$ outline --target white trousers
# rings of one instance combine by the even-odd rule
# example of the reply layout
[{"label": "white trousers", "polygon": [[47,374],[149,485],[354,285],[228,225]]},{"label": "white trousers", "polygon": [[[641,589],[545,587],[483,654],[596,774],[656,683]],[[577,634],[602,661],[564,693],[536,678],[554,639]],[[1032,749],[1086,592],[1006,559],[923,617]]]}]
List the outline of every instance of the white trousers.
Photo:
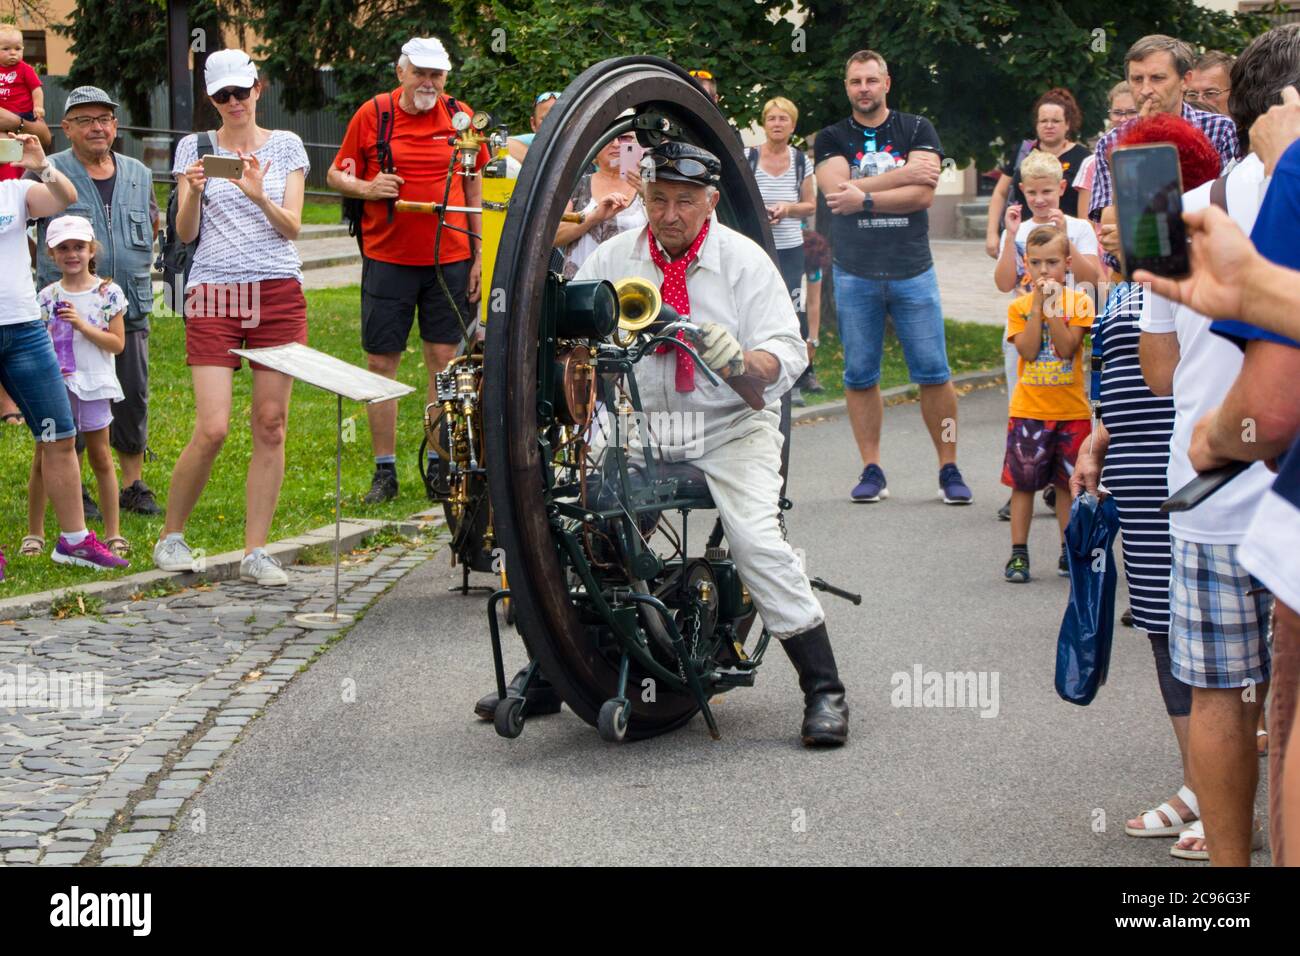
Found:
[{"label": "white trousers", "polygon": [[[779,518],[781,433],[766,414],[743,419],[735,437],[722,442],[704,441],[702,451],[685,459],[704,473],[721,519],[727,546],[744,583],[768,631],[782,641],[824,623],[825,614],[791,545],[782,536]],[[670,449],[665,457],[670,462],[684,459]]]}]

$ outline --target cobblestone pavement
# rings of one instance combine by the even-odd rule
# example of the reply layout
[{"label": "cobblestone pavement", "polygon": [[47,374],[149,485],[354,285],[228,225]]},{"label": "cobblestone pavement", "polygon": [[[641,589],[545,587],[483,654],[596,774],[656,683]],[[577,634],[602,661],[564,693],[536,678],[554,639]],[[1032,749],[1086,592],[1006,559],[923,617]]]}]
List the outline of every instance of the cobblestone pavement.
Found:
[{"label": "cobblestone pavement", "polygon": [[[187,799],[200,788],[241,732],[336,632],[296,627],[294,613],[329,610],[333,601],[333,566],[289,568],[289,586],[273,590],[233,581],[156,598],[107,605],[97,617],[37,617],[0,624],[0,860],[7,864],[131,866],[142,863],[161,835],[178,821]],[[354,555],[340,575],[341,611],[358,613],[440,547],[430,542],[393,546],[368,555]]]}]

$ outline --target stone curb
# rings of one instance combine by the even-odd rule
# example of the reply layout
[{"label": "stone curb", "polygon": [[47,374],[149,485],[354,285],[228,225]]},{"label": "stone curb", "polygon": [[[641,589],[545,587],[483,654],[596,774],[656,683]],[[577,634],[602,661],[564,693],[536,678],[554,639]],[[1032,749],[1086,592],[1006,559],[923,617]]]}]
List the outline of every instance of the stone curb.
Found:
[{"label": "stone curb", "polygon": [[[846,413],[846,400],[841,399],[792,410],[792,423],[797,424],[803,421],[837,417]],[[952,381],[955,386],[968,385],[978,387],[1005,380],[1005,372],[1000,368],[991,368],[961,374],[953,377]],[[914,399],[918,392],[918,386],[911,384],[883,390],[881,394],[885,404],[890,405]]]},{"label": "stone curb", "polygon": [[[193,572],[146,571],[105,581],[93,581],[69,587],[17,596],[0,601],[0,620],[17,619],[43,613],[61,596],[76,593],[110,602],[125,599],[164,580],[174,581],[184,588],[203,582],[216,582],[236,578],[243,553],[241,549],[205,557],[203,571]],[[394,528],[405,535],[420,531],[420,521],[429,519],[431,513],[425,512],[404,520],[352,518],[344,520],[340,526],[340,550],[350,550],[366,537],[384,528]],[[285,564],[292,564],[303,549],[317,545],[333,546],[335,525],[331,524],[267,545],[267,552]]]}]

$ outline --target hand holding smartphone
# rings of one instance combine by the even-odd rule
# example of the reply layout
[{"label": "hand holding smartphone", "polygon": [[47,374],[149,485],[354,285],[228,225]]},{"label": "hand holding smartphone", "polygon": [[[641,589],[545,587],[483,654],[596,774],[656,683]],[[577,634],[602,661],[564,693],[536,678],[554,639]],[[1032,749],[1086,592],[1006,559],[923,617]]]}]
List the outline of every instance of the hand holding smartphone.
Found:
[{"label": "hand holding smartphone", "polygon": [[1143,269],[1172,279],[1190,274],[1190,256],[1186,226],[1183,219],[1181,170],[1176,147],[1170,144],[1151,144],[1115,148],[1112,157],[1112,171],[1120,240],[1120,254],[1124,277],[1129,280],[1137,269]]}]

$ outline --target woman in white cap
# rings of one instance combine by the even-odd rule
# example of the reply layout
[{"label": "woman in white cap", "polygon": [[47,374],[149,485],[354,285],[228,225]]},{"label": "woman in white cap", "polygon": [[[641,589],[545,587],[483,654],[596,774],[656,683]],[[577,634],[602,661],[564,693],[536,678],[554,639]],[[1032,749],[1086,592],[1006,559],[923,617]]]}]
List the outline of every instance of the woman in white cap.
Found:
[{"label": "woman in white cap", "polygon": [[[178,188],[177,231],[183,242],[199,240],[185,289],[186,351],[194,385],[196,418],[193,434],[173,472],[162,535],[154,550],[154,563],[163,570],[191,571],[195,556],[183,537],[184,525],[197,503],[229,428],[234,372],[242,366],[230,348],[256,348],[308,341],[300,259],[293,242],[300,230],[308,158],[300,138],[292,132],[262,129],[254,116],[261,88],[255,66],[243,51],[227,48],[206,58],[205,88],[223,122],[214,133],[188,135],[178,143],[173,171]],[[267,586],[287,585],[287,574],[265,550],[284,473],[284,442],[292,378],[252,362],[252,453],[246,484],[245,556],[240,568],[240,580]],[[241,178],[206,178],[200,156],[200,136],[216,156],[241,158],[243,165]]]},{"label": "woman in white cap", "polygon": [[[25,226],[28,219],[56,216],[78,198],[74,185],[49,162],[35,135],[0,134],[22,142],[23,150],[17,165],[38,173],[40,180],[16,179],[0,181],[0,273],[7,277],[0,285],[0,385],[14,399],[37,443],[47,492],[53,504],[62,534],[51,556],[55,562],[104,569],[121,567],[128,563],[105,548],[86,528],[81,496],[80,469],[75,450],[75,428],[67,391],[51,339],[41,319],[33,281]],[[4,577],[5,557],[0,552],[0,580]]]}]

